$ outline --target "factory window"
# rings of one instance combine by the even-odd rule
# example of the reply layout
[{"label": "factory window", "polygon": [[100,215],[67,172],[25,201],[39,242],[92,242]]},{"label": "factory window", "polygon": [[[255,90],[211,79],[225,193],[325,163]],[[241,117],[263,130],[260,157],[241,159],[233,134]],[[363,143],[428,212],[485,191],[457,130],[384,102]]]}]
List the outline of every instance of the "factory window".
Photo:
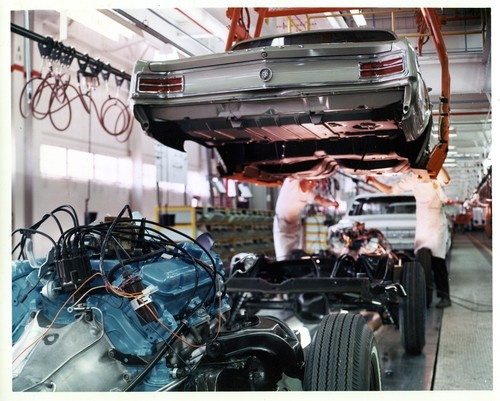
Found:
[{"label": "factory window", "polygon": [[116,182],[117,180],[118,174],[117,159],[114,157],[104,155],[96,154],[94,157],[94,176],[97,181],[104,182]]},{"label": "factory window", "polygon": [[133,183],[133,165],[131,159],[127,158],[117,158],[117,181],[120,186],[124,186],[130,188],[132,187]]},{"label": "factory window", "polygon": [[65,148],[48,145],[41,145],[40,154],[40,171],[42,176],[56,178],[61,178],[67,176],[67,152]]},{"label": "factory window", "polygon": [[143,164],[143,184],[144,188],[153,189],[151,188],[156,188],[156,173],[157,175],[156,165],[145,163],[147,164]]},{"label": "factory window", "polygon": [[42,177],[51,178],[66,178],[78,181],[94,180],[102,183],[131,188],[133,180],[133,170],[132,161],[128,158],[121,158],[100,154],[96,154],[63,147],[48,145],[41,145],[40,150],[40,172]]},{"label": "factory window", "polygon": [[68,176],[77,180],[88,180],[93,178],[93,154],[86,152],[76,150],[72,149],[68,149],[67,154],[67,160]]}]

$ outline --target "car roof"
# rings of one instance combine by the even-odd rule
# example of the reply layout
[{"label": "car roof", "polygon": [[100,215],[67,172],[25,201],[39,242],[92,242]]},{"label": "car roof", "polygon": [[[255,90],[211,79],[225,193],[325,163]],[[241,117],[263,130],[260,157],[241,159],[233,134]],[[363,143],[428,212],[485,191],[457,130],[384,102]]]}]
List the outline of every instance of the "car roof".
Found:
[{"label": "car roof", "polygon": [[266,36],[262,37],[254,38],[239,42],[233,46],[231,50],[241,50],[269,46],[292,45],[317,44],[338,43],[363,43],[370,42],[393,41],[398,39],[397,35],[392,31],[383,29],[361,28],[351,28],[347,29],[315,30],[284,34]]}]

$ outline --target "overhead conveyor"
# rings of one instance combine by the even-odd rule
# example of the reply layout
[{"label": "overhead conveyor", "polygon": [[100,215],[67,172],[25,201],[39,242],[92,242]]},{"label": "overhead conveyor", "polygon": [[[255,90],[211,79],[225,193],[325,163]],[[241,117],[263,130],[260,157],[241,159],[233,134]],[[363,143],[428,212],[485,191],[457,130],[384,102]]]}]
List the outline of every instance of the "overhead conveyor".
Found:
[{"label": "overhead conveyor", "polygon": [[11,32],[22,36],[30,40],[37,42],[42,56],[50,59],[59,61],[69,67],[74,59],[78,61],[80,68],[84,65],[89,68],[88,73],[99,75],[100,72],[104,77],[109,77],[109,74],[113,74],[118,81],[130,81],[131,75],[122,70],[117,69],[99,59],[95,59],[91,57],[86,53],[82,53],[72,47],[66,46],[61,41],[56,41],[49,36],[45,37],[11,22]]},{"label": "overhead conveyor", "polygon": [[451,79],[449,71],[448,56],[446,47],[442,33],[440,24],[438,20],[436,10],[429,8],[422,8],[421,11],[428,30],[435,46],[441,66],[441,77],[442,85],[439,112],[439,134],[438,132],[439,143],[435,145],[426,168],[432,176],[436,177],[443,165],[448,152],[449,128],[450,96]]}]

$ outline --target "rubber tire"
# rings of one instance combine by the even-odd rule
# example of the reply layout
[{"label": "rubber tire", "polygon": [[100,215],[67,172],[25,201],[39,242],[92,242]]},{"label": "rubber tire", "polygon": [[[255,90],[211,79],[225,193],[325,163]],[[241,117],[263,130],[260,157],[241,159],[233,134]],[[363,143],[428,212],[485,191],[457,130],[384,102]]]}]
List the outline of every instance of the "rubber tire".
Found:
[{"label": "rubber tire", "polygon": [[401,343],[408,354],[416,355],[421,353],[425,345],[426,327],[426,314],[427,316],[426,299],[425,274],[422,266],[417,262],[408,262],[403,265],[402,272],[401,283],[408,296],[400,298],[399,309],[399,326]]},{"label": "rubber tire", "polygon": [[379,351],[372,331],[367,325],[363,317],[357,314],[347,313],[327,315],[321,322],[311,344],[306,362],[303,386],[304,391],[358,391],[381,390],[381,368]]},{"label": "rubber tire", "polygon": [[435,288],[434,279],[434,274],[432,268],[432,256],[431,251],[427,248],[421,248],[416,253],[416,259],[422,266],[424,270],[425,275],[426,289],[426,303],[427,307],[431,306],[433,299],[433,293]]}]

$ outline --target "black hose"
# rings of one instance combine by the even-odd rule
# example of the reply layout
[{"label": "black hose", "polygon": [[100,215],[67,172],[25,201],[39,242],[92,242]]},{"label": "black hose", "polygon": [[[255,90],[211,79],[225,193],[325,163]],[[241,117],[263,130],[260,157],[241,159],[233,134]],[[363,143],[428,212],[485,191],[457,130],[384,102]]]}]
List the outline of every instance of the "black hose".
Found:
[{"label": "black hose", "polygon": [[149,363],[145,367],[124,390],[124,392],[128,392],[133,390],[136,386],[140,384],[150,372],[153,368],[170,349],[173,344],[177,339],[177,338],[184,330],[187,326],[184,320],[177,328],[172,335],[166,342]]},{"label": "black hose", "polygon": [[122,267],[126,264],[128,264],[138,262],[152,258],[160,255],[164,253],[166,249],[162,248],[160,248],[156,250],[144,255],[141,255],[134,257],[121,261],[110,269],[107,275],[107,280],[111,283],[114,279],[114,275],[117,270],[121,267]]}]

